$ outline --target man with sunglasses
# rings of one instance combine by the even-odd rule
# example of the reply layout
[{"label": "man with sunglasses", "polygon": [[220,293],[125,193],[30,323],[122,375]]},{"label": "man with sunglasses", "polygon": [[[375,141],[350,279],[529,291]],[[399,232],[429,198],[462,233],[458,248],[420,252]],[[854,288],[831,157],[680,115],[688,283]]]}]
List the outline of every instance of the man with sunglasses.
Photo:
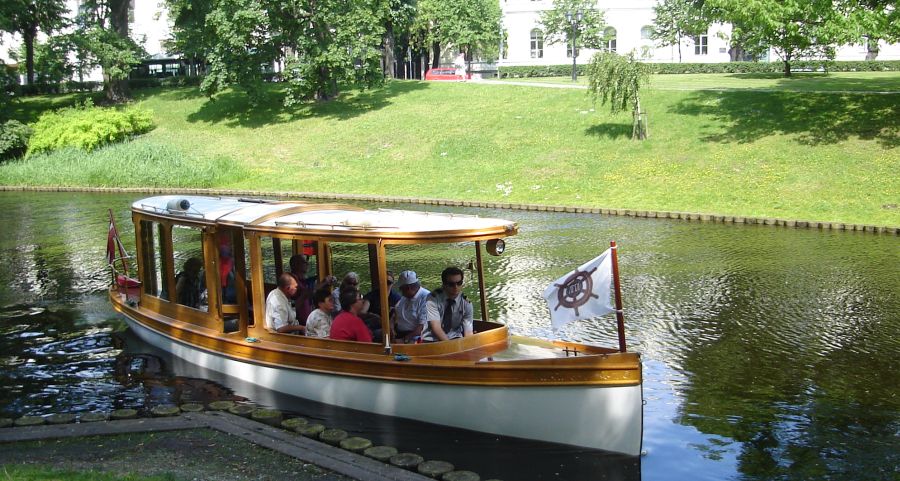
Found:
[{"label": "man with sunglasses", "polygon": [[427,302],[427,317],[428,321],[423,338],[426,342],[443,341],[473,335],[473,306],[462,293],[462,288],[464,276],[463,271],[456,267],[448,267],[441,273],[442,287],[433,291],[429,296]]}]

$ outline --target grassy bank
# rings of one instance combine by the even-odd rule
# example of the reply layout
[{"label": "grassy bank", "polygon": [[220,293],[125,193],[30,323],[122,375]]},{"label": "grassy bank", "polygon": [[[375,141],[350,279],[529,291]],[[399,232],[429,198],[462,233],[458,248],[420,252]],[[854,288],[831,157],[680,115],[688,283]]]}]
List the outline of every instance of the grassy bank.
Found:
[{"label": "grassy bank", "polygon": [[[0,185],[187,186],[373,194],[695,212],[805,219],[900,226],[900,94],[849,93],[845,90],[900,90],[900,75],[857,74],[819,77],[821,90],[842,92],[817,92],[775,79],[721,75],[691,75],[698,85],[738,81],[748,85],[765,81],[765,87],[712,90],[649,89],[643,102],[649,112],[651,139],[641,142],[630,141],[630,115],[611,116],[604,107],[594,107],[584,91],[487,84],[392,82],[383,89],[345,95],[335,102],[285,109],[278,85],[271,85],[267,100],[253,107],[242,94],[231,92],[210,102],[193,88],[138,91],[138,103],[154,111],[158,128],[111,156],[100,151],[80,157],[39,157],[0,166]],[[23,100],[14,113],[22,118],[35,118],[34,112],[65,99],[45,98]],[[147,162],[131,151],[167,150],[165,156]],[[132,157],[134,162],[110,167],[111,158]]]}]

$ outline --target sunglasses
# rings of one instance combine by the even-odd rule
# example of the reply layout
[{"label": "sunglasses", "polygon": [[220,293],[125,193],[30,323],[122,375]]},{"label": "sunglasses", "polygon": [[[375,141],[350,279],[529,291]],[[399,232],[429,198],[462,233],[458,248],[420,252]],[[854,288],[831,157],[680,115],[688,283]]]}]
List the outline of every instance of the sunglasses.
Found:
[{"label": "sunglasses", "polygon": [[451,281],[448,281],[444,282],[445,285],[450,286],[455,286],[460,287],[462,286],[464,281],[462,280],[460,280],[455,282]]}]

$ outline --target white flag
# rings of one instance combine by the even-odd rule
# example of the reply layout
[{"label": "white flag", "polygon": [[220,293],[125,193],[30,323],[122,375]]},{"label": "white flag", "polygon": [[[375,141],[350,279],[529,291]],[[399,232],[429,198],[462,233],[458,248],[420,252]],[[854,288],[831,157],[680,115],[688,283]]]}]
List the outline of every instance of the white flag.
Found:
[{"label": "white flag", "polygon": [[577,269],[561,277],[545,289],[543,296],[547,302],[550,310],[553,329],[559,329],[571,321],[585,319],[612,313],[615,309],[610,301],[612,274],[612,254],[611,248],[606,250],[603,254],[584,264]]}]

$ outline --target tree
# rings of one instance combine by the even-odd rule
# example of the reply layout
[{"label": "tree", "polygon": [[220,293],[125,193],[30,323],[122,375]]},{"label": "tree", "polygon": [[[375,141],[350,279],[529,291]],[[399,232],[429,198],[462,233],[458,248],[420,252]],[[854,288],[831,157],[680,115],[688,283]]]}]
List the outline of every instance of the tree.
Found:
[{"label": "tree", "polygon": [[652,38],[657,41],[659,46],[665,46],[678,45],[678,62],[682,61],[681,43],[684,37],[703,34],[707,32],[710,22],[703,17],[700,5],[694,0],[662,0],[653,7],[654,14]]},{"label": "tree", "polygon": [[365,88],[382,84],[384,77],[381,64],[382,54],[380,48],[386,31],[385,25],[388,14],[388,3],[376,0],[351,2],[331,1],[310,1],[305,7],[299,21],[293,24],[294,54],[289,58],[285,71],[285,76],[289,83],[288,94],[285,101],[287,105],[306,99],[326,101],[338,96],[341,84]]},{"label": "tree", "polygon": [[384,74],[386,78],[394,78],[397,74],[394,69],[398,50],[402,52],[399,58],[405,57],[405,48],[398,49],[398,45],[402,47],[409,44],[411,31],[416,15],[416,7],[415,0],[388,0],[389,11],[386,20],[383,47],[384,56],[383,61]]},{"label": "tree", "polygon": [[588,89],[595,103],[599,98],[600,104],[610,104],[611,113],[614,114],[631,109],[633,117],[632,139],[646,139],[648,135],[645,113],[641,111],[641,106],[639,93],[641,88],[649,83],[649,77],[650,71],[647,65],[637,61],[633,52],[624,57],[614,52],[600,52],[594,55],[588,68]]},{"label": "tree", "polygon": [[756,0],[749,2],[742,0],[706,0],[705,5],[713,11],[718,20],[741,26],[742,39],[749,44],[760,44],[770,46],[783,62],[784,77],[791,77],[791,62],[797,58],[823,56],[830,59],[834,54],[834,45],[841,44],[853,39],[852,23],[840,4],[831,0],[786,1],[780,0]]},{"label": "tree", "polygon": [[441,46],[451,45],[465,53],[469,64],[475,56],[496,57],[499,51],[501,10],[497,0],[421,0],[418,4],[418,15],[415,23],[424,41],[432,44],[434,52],[433,68],[438,66]]},{"label": "tree", "polygon": [[893,1],[881,0],[845,0],[843,6],[851,23],[855,27],[856,41],[864,41],[867,47],[866,60],[875,60],[879,52],[879,40],[894,42],[900,40],[900,11]]},{"label": "tree", "polygon": [[[69,35],[56,35],[48,38],[47,42],[35,41],[33,49],[33,74],[37,82],[44,83],[57,83],[71,78],[75,69],[69,60],[68,53],[74,49]],[[25,44],[20,47],[24,55]]]},{"label": "tree", "polygon": [[114,103],[120,103],[128,100],[130,95],[127,79],[134,66],[139,64],[146,52],[128,36],[128,22],[129,0],[86,0],[81,4],[79,14],[76,19],[78,27],[72,37],[77,50],[84,56],[82,60],[87,64],[100,66],[103,73],[104,90],[107,101]]},{"label": "tree", "polygon": [[19,33],[22,37],[25,50],[26,68],[26,84],[34,84],[34,46],[38,32],[49,34],[66,26],[67,22],[65,16],[67,12],[64,0],[3,0],[0,10],[0,28],[11,33]]},{"label": "tree", "polygon": [[[577,47],[593,49],[601,49],[604,45],[604,31],[605,23],[603,11],[596,9],[596,1],[588,0],[554,0],[552,9],[546,10],[540,13],[539,27],[543,32],[545,44],[549,45],[561,43],[572,45],[572,35],[575,34],[578,43]],[[575,15],[578,11],[582,12],[582,17],[573,30],[573,26],[566,14]]]}]

